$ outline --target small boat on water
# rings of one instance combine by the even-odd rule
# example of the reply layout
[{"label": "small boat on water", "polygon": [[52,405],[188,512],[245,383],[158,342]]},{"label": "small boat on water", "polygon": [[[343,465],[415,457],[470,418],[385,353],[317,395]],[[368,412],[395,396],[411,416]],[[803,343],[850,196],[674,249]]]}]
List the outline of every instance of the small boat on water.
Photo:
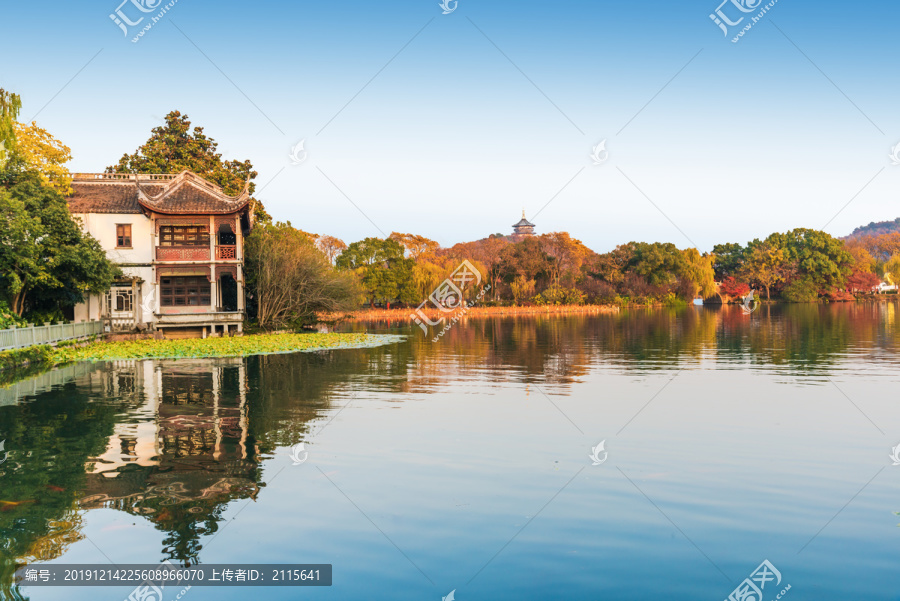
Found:
[{"label": "small boat on water", "polygon": [[704,300],[703,298],[698,296],[693,299],[693,304],[698,306],[702,306],[704,304]]}]

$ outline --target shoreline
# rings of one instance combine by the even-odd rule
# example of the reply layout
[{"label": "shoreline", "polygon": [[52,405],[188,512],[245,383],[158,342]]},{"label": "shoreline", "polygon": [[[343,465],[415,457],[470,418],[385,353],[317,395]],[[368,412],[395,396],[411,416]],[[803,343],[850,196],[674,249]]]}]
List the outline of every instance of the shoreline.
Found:
[{"label": "shoreline", "polygon": [[[462,313],[466,317],[479,317],[533,315],[594,314],[616,314],[623,310],[664,308],[672,306],[664,303],[654,303],[650,304],[630,303],[632,304],[580,305],[513,306],[493,307],[470,307]],[[388,309],[374,308],[342,313],[332,313],[320,315],[318,324],[335,324],[341,322],[381,321],[408,321],[417,312],[417,308],[396,308]],[[759,299],[762,305],[779,305],[808,304],[825,305],[837,303],[879,303],[897,301],[899,297],[895,295],[865,295],[852,300],[822,300],[806,303],[791,303],[781,300]],[[459,309],[445,313],[437,309],[430,308],[418,310],[429,319],[452,318],[460,313]],[[722,303],[710,303],[698,306],[708,308],[739,307],[742,303],[733,301]],[[696,306],[686,302],[683,307]]]},{"label": "shoreline", "polygon": [[[479,317],[579,313],[601,314],[606,313],[619,313],[620,307],[616,305],[553,305],[551,306],[520,306],[498,307],[470,307],[463,313],[467,317]],[[327,323],[337,321],[353,322],[358,321],[376,321],[385,320],[389,321],[404,320],[409,320],[411,315],[416,314],[416,308],[402,308],[398,309],[368,309],[347,313],[322,315],[319,323]],[[421,309],[420,312],[430,319],[438,319],[442,317],[452,318],[463,310],[459,309],[445,313],[437,309]]]},{"label": "shoreline", "polygon": [[97,341],[77,346],[53,347],[49,345],[40,345],[0,352],[0,373],[7,373],[22,369],[43,367],[49,369],[62,365],[84,361],[103,361],[157,359],[193,359],[235,357],[330,350],[369,348],[402,341],[406,336],[382,334],[333,333],[256,334],[229,338],[141,340]]}]

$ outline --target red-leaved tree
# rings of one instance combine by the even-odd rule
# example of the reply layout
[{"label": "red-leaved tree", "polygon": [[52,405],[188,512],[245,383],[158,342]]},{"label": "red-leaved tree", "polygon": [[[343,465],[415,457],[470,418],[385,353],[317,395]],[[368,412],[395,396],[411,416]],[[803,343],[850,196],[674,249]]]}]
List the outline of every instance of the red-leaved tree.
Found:
[{"label": "red-leaved tree", "polygon": [[737,281],[735,277],[729,276],[724,278],[720,285],[720,290],[725,294],[731,296],[738,296],[743,297],[749,292],[750,288],[747,283]]},{"label": "red-leaved tree", "polygon": [[849,292],[871,292],[873,288],[879,284],[881,280],[876,274],[866,271],[855,271],[847,278],[846,290]]}]

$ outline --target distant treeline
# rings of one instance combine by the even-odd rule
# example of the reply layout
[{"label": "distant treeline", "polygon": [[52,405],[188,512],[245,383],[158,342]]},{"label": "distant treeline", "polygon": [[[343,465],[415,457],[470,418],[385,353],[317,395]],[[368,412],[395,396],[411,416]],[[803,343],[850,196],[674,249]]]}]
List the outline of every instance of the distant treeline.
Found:
[{"label": "distant treeline", "polygon": [[[497,234],[475,242],[461,243],[446,249],[422,235],[393,233],[387,239],[367,238],[346,246],[337,238],[308,235],[339,270],[355,272],[362,291],[361,301],[371,306],[411,305],[420,303],[465,259],[474,264],[491,288],[483,304],[682,304],[698,296],[706,298],[718,293],[735,298],[745,295],[751,288],[763,292],[767,298],[778,298],[793,302],[811,302],[819,299],[848,300],[862,294],[870,294],[881,281],[892,282],[891,273],[900,274],[900,233],[861,237],[845,242],[822,231],[800,228],[743,244],[731,243],[716,245],[711,253],[701,253],[695,248],[679,249],[672,243],[628,242],[607,253],[598,254],[564,231],[535,236],[505,236]],[[468,290],[473,298],[478,290]]]},{"label": "distant treeline", "polygon": [[[466,259],[481,273],[481,285],[466,289],[467,299],[483,305],[680,304],[721,293],[734,299],[745,295],[751,288],[787,301],[846,300],[869,293],[879,284],[900,279],[900,232],[881,232],[890,222],[860,227],[846,242],[817,230],[797,229],[746,243],[719,244],[709,253],[659,242],[627,242],[606,253],[597,253],[564,231],[534,236],[506,236],[499,234],[445,248],[425,236],[395,232],[386,238],[368,238],[348,244],[332,236],[311,234],[272,219],[258,199],[252,198],[256,222],[244,248],[248,318],[262,327],[297,327],[315,322],[321,313],[337,313],[365,305],[372,307],[419,306]],[[71,193],[71,178],[65,165],[72,157],[69,148],[35,124],[19,124],[20,97],[0,89],[0,218],[4,223],[0,253],[0,326],[60,319],[88,294],[105,292],[123,270],[109,261],[99,243],[84,232],[67,211],[65,196]],[[106,169],[110,173],[176,173],[187,169],[221,186],[226,193],[237,194],[247,182],[252,196],[257,174],[249,160],[224,160],[215,141],[178,111],[171,111],[143,145]]]},{"label": "distant treeline", "polygon": [[898,232],[900,232],[900,217],[892,221],[872,222],[865,226],[857,227],[846,239],[852,239],[867,236],[876,236]]}]

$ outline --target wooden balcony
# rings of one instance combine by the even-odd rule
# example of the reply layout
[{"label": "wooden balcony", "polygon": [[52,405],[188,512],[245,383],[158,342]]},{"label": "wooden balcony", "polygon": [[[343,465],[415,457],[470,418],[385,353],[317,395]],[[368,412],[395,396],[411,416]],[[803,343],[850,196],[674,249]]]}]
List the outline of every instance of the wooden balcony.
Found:
[{"label": "wooden balcony", "polygon": [[208,246],[194,246],[176,247],[156,247],[156,261],[206,261],[210,260],[210,250]]},{"label": "wooden balcony", "polygon": [[216,245],[216,260],[233,260],[237,259],[237,245]]}]

